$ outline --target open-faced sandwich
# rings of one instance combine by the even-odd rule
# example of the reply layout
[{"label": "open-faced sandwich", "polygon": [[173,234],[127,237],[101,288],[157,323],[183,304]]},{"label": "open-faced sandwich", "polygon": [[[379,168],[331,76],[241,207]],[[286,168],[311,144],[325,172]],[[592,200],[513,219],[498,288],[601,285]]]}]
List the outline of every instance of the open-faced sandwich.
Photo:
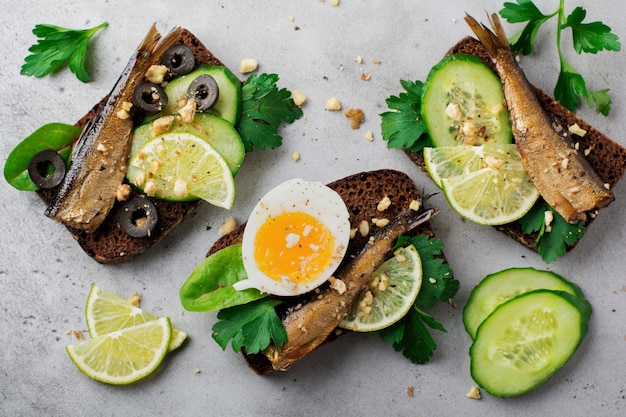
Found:
[{"label": "open-faced sandwich", "polygon": [[495,13],[491,18],[492,31],[469,16],[465,18],[479,40],[467,36],[450,49],[445,57],[432,68],[425,82],[401,82],[407,92],[386,100],[392,111],[381,114],[383,135],[391,147],[400,147],[442,190],[451,207],[463,217],[476,223],[495,227],[529,248],[540,253],[545,262],[551,262],[575,246],[599,211],[614,200],[612,189],[626,170],[626,150],[584,121],[547,94],[531,85],[518,65],[498,17]]},{"label": "open-faced sandwich", "polygon": [[[301,109],[294,104],[289,91],[277,87],[275,74],[253,74],[243,83],[188,30],[177,27],[162,38],[154,25],[130,60],[110,93],[74,125],[54,123],[43,126],[19,144],[9,156],[4,171],[6,180],[17,189],[36,191],[47,206],[45,215],[64,224],[87,254],[102,263],[121,262],[141,253],[166,236],[203,201],[228,209],[233,203],[235,190],[233,177],[237,174],[246,153],[253,150],[279,146],[282,140],[277,131],[282,122],[291,123],[302,115]],[[266,99],[272,100],[272,107],[259,104]]]},{"label": "open-faced sandwich", "polygon": [[224,350],[231,340],[234,351],[242,351],[250,367],[262,375],[278,370],[286,370],[316,348],[345,331],[380,331],[381,338],[416,364],[429,361],[437,345],[426,326],[443,331],[442,325],[424,311],[437,301],[448,302],[460,288],[442,254],[442,244],[433,234],[428,221],[437,211],[424,207],[425,197],[420,195],[415,184],[406,174],[392,170],[379,170],[352,175],[326,185],[297,179],[286,181],[270,191],[261,199],[246,222],[214,243],[206,256],[180,289],[181,303],[186,310],[200,312],[218,311],[218,321],[213,327],[213,337]]}]

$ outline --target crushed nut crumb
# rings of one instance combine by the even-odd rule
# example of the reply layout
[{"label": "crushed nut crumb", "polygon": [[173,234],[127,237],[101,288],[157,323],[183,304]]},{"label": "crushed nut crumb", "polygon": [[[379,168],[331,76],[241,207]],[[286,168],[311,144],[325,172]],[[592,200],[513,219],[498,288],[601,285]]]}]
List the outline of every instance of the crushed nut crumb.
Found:
[{"label": "crushed nut crumb", "polygon": [[374,138],[372,129],[365,132],[364,138],[369,142],[372,142]]},{"label": "crushed nut crumb", "polygon": [[292,93],[292,99],[297,106],[300,107],[303,105],[306,100],[306,95],[303,93],[297,90],[293,90]]},{"label": "crushed nut crumb", "polygon": [[384,198],[380,200],[377,206],[377,211],[382,212],[389,208],[391,204],[391,201],[389,197],[387,196],[384,197]]},{"label": "crushed nut crumb", "polygon": [[412,200],[409,205],[409,208],[414,211],[418,211],[420,208],[421,207],[421,203],[417,200]]},{"label": "crushed nut crumb", "polygon": [[341,110],[341,104],[339,100],[335,97],[329,98],[331,99],[326,100],[325,105],[326,110],[333,111],[337,111]]},{"label": "crushed nut crumb", "polygon": [[167,66],[163,65],[152,65],[146,72],[145,76],[151,83],[160,85],[164,81],[165,77],[169,71]]},{"label": "crushed nut crumb", "polygon": [[195,99],[191,99],[187,100],[186,104],[178,110],[179,115],[181,116],[181,120],[185,123],[191,123],[194,119],[197,105]]},{"label": "crushed nut crumb", "polygon": [[361,125],[365,120],[364,114],[362,110],[358,108],[354,109],[355,108],[349,108],[345,110],[344,115],[349,119],[350,123],[350,127],[355,130],[360,128]]},{"label": "crushed nut crumb", "polygon": [[568,130],[570,134],[574,134],[578,136],[583,137],[586,135],[587,131],[583,129],[576,123],[568,127]]},{"label": "crushed nut crumb", "polygon": [[295,162],[299,161],[300,159],[300,153],[297,151],[293,151],[291,154],[291,159]]},{"label": "crushed nut crumb", "polygon": [[74,330],[73,333],[74,337],[78,340],[80,340],[84,339],[84,335],[82,331],[78,330]]},{"label": "crushed nut crumb", "polygon": [[476,386],[472,386],[470,389],[470,390],[466,395],[467,398],[474,399],[481,399],[481,394],[479,388]]},{"label": "crushed nut crumb", "polygon": [[363,60],[361,56],[356,56],[354,60],[357,64],[362,64],[363,62]]},{"label": "crushed nut crumb", "polygon": [[389,223],[390,222],[389,219],[383,218],[372,218],[372,223],[378,227],[382,228],[383,227],[387,226]]},{"label": "crushed nut crumb", "polygon": [[366,221],[364,220],[359,224],[358,229],[360,234],[364,237],[368,235],[370,230],[369,223]]},{"label": "crushed nut crumb", "polygon": [[233,216],[229,216],[219,228],[219,232],[220,236],[223,236],[233,231],[237,227],[237,223]]},{"label": "crushed nut crumb", "polygon": [[125,201],[129,198],[131,191],[131,187],[127,184],[123,183],[118,186],[116,190],[115,195],[117,201]]},{"label": "crushed nut crumb", "polygon": [[340,294],[344,294],[346,292],[347,288],[345,282],[332,276],[329,279],[330,284],[330,288],[336,291]]},{"label": "crushed nut crumb", "polygon": [[415,386],[408,386],[407,389],[407,395],[410,397],[414,397]]},{"label": "crushed nut crumb", "polygon": [[258,67],[258,62],[256,59],[252,58],[245,58],[240,61],[239,70],[239,72],[243,74],[248,73],[255,71]]},{"label": "crushed nut crumb", "polygon": [[369,81],[371,78],[371,73],[369,72],[363,72],[365,73],[361,73],[360,79],[363,81]]},{"label": "crushed nut crumb", "polygon": [[157,136],[168,131],[172,126],[175,120],[175,116],[171,115],[167,115],[158,118],[153,121],[151,131],[153,137]]}]

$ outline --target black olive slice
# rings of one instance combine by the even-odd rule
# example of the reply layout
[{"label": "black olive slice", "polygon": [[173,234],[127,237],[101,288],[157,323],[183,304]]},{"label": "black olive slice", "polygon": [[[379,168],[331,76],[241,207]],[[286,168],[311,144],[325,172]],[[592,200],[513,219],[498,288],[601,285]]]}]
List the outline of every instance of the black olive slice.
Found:
[{"label": "black olive slice", "polygon": [[161,64],[167,67],[172,76],[179,76],[184,75],[192,71],[195,65],[195,58],[191,48],[184,44],[177,44],[168,48],[161,58]]},{"label": "black olive slice", "polygon": [[59,154],[53,150],[47,149],[36,154],[31,160],[28,167],[28,172],[31,179],[37,186],[46,189],[52,188],[60,184],[64,178],[66,173],[66,169],[65,162]]},{"label": "black olive slice", "polygon": [[136,88],[133,93],[133,105],[146,115],[153,115],[164,109],[168,102],[168,97],[164,90],[161,86],[147,82],[141,82]]},{"label": "black olive slice", "polygon": [[203,111],[210,109],[217,101],[219,94],[219,88],[217,83],[211,75],[207,74],[202,74],[195,78],[189,85],[186,96],[188,100],[193,98],[196,102],[196,110]]},{"label": "black olive slice", "polygon": [[119,217],[119,223],[123,230],[130,236],[138,238],[149,236],[154,229],[158,220],[158,215],[156,207],[151,201],[146,198],[141,197],[137,197],[125,203],[122,207]]}]

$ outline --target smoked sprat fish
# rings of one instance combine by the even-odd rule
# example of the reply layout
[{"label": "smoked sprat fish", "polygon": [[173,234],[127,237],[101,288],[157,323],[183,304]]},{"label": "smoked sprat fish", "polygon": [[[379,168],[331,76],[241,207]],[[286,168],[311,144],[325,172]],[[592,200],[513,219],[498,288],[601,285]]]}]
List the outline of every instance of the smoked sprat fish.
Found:
[{"label": "smoked sprat fish", "polygon": [[517,63],[497,14],[493,13],[489,20],[493,31],[476,21],[473,17],[466,15],[465,20],[484,46],[495,64],[496,70],[502,82],[505,99],[508,107],[517,149],[531,180],[545,201],[567,221],[573,223],[587,219],[587,213],[606,206],[614,200],[614,196],[580,153],[576,150],[564,129],[557,125],[542,106],[534,90]]},{"label": "smoked sprat fish", "polygon": [[311,352],[325,341],[349,312],[352,305],[362,292],[375,270],[386,258],[390,252],[397,238],[401,235],[428,221],[437,213],[437,209],[429,209],[422,212],[408,210],[400,214],[384,228],[377,232],[356,257],[344,264],[335,274],[335,278],[342,280],[347,288],[343,293],[329,287],[322,290],[318,296],[287,316],[283,322],[288,337],[287,342],[278,348],[271,346],[263,352],[275,370],[287,370],[296,362]]},{"label": "smoked sprat fish", "polygon": [[78,140],[72,155],[69,169],[56,195],[46,211],[46,215],[70,227],[91,232],[97,229],[107,216],[114,204],[116,191],[124,180],[130,149],[133,125],[132,118],[128,114],[133,92],[145,75],[146,71],[179,36],[180,28],[174,29],[162,40],[154,24],[147,35],[131,58],[100,110],[86,126]]}]

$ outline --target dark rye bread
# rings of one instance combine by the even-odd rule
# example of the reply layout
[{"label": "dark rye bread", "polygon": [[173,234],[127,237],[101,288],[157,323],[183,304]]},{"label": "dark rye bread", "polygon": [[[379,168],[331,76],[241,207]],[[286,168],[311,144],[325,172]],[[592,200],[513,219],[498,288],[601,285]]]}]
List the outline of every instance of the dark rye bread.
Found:
[{"label": "dark rye bread", "polygon": [[[350,215],[350,223],[352,228],[357,228],[362,221],[367,221],[370,225],[370,234],[363,237],[358,231],[350,241],[345,260],[355,255],[364,247],[372,233],[379,229],[371,223],[372,218],[383,218],[392,219],[402,212],[407,210],[412,200],[423,201],[426,197],[421,196],[413,180],[401,171],[388,170],[382,170],[358,173],[333,182],[327,185],[339,194],[346,204]],[[245,222],[233,231],[217,240],[208,251],[207,256],[234,244],[241,243],[245,226]],[[260,375],[265,375],[274,371],[271,364],[263,353],[250,355],[243,353],[250,368]],[[411,232],[414,235],[427,235],[434,238],[433,231],[429,223],[424,223]],[[386,196],[390,198],[392,204],[384,212],[378,211],[378,203]],[[294,298],[289,301],[294,305],[303,302],[302,298]],[[327,342],[336,338],[337,334],[331,333]]]},{"label": "dark rye bread", "polygon": [[[195,208],[199,205],[200,201],[177,203],[151,199],[157,208],[159,219],[156,227],[150,237],[140,238],[131,237],[122,230],[117,221],[122,204],[117,202],[102,225],[95,232],[91,233],[67,227],[68,230],[86,253],[100,263],[116,263],[126,261],[142,253],[165,237],[186,218],[190,216]],[[193,50],[197,65],[216,65],[223,66],[222,62],[217,58],[188,30],[182,29],[177,43],[187,44]],[[75,124],[83,128],[95,115],[106,100],[107,95]],[[50,204],[57,190],[56,189],[38,191],[39,196],[46,204]],[[141,195],[137,190],[133,188],[130,199]]]},{"label": "dark rye bread", "polygon": [[[589,149],[591,151],[585,157],[591,166],[604,182],[614,187],[624,174],[626,169],[626,150],[621,146],[564,107],[552,97],[540,89],[535,88],[538,98],[546,110],[562,128],[566,129],[570,126],[576,124],[587,132],[583,137],[573,134],[571,136],[573,143],[578,142],[580,151]],[[471,37],[466,37],[460,41],[448,51],[448,54],[471,54],[480,58],[495,71],[495,67],[484,46],[477,40]],[[537,252],[536,234],[526,235],[522,232],[520,224],[516,222],[510,224],[494,227],[521,243],[533,251]],[[404,151],[407,155],[421,170],[426,171],[422,154],[409,151]],[[594,218],[590,218],[587,222],[588,226]],[[574,247],[569,245],[568,250]]]}]

